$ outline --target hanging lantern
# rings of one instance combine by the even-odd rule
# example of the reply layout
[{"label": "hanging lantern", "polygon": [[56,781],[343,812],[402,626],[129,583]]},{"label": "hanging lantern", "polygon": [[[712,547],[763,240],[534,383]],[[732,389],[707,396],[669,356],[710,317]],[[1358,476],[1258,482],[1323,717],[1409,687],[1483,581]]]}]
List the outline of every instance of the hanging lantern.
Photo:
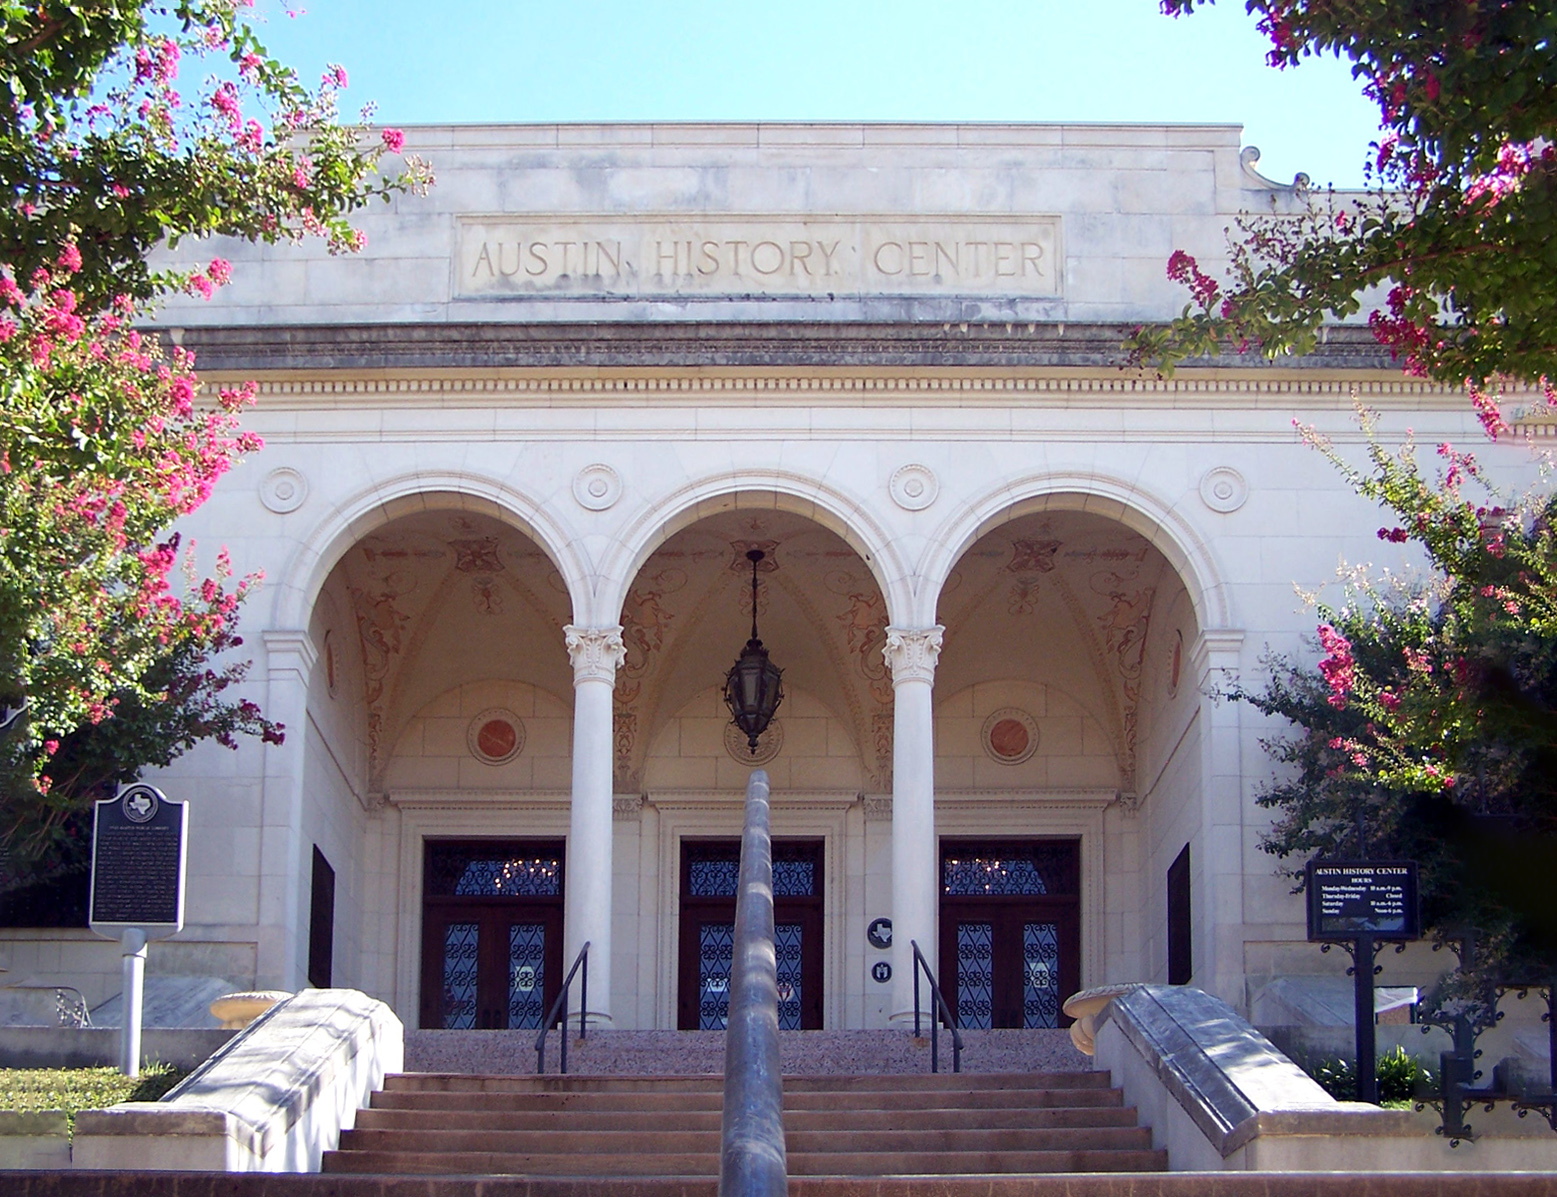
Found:
[{"label": "hanging lantern", "polygon": [[752,549],[745,555],[752,563],[752,635],[727,675],[725,683],[725,700],[732,713],[733,723],[747,736],[750,752],[756,755],[759,738],[769,725],[783,698],[781,683],[782,670],[772,663],[758,635],[757,622],[758,564],[766,556],[762,550]]}]

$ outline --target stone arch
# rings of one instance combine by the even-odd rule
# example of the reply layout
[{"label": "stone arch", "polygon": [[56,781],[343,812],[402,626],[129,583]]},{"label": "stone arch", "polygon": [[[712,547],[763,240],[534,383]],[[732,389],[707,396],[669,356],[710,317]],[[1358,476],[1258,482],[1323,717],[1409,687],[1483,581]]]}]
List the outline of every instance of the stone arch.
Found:
[{"label": "stone arch", "polygon": [[1190,595],[1200,632],[1232,627],[1228,589],[1207,542],[1173,506],[1127,479],[1105,475],[1061,473],[1036,475],[1011,481],[957,510],[932,537],[921,565],[913,619],[923,627],[934,623],[941,592],[958,561],[985,534],[1022,516],[1046,510],[1086,512],[1114,520],[1139,533],[1158,549],[1181,577]]},{"label": "stone arch", "polygon": [[299,545],[287,567],[276,601],[274,627],[284,628],[304,627],[330,572],[352,546],[369,533],[401,517],[423,511],[464,510],[486,515],[520,530],[548,556],[565,581],[574,612],[585,610],[590,592],[589,570],[577,543],[540,502],[502,483],[462,474],[416,472],[369,484],[335,506]]},{"label": "stone arch", "polygon": [[648,508],[624,528],[616,544],[603,560],[594,597],[593,617],[600,626],[616,623],[633,581],[652,554],[674,534],[708,516],[742,507],[790,512],[807,518],[839,535],[859,555],[874,576],[886,602],[891,622],[904,623],[914,610],[914,583],[891,535],[857,501],[816,479],[783,471],[749,470],[709,477],[687,485]]}]

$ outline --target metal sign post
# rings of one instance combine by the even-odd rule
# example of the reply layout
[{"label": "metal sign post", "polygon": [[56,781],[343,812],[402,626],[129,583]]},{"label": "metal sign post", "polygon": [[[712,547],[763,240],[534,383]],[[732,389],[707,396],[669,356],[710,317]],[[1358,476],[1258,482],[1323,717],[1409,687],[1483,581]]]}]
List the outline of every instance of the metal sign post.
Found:
[{"label": "metal sign post", "polygon": [[126,1076],[139,1076],[145,962],[148,942],[178,933],[184,922],[188,822],[186,802],[171,802],[155,787],[139,783],[122,788],[117,798],[96,802],[88,922],[95,933],[120,941],[122,960],[122,1007],[121,1068]]},{"label": "metal sign post", "polygon": [[1339,943],[1352,955],[1353,965],[1358,1101],[1378,1103],[1374,993],[1375,955],[1382,941],[1407,941],[1421,938],[1416,863],[1397,861],[1310,861],[1305,875],[1308,900],[1308,939],[1312,942]]}]

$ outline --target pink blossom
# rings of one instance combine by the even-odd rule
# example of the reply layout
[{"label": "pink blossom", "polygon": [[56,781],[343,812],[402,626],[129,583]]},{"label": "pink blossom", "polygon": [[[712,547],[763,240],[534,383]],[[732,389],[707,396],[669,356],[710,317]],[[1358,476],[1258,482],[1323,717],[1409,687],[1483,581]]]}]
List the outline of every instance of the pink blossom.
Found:
[{"label": "pink blossom", "polygon": [[1351,645],[1348,639],[1330,625],[1321,625],[1318,630],[1321,646],[1326,654],[1317,667],[1328,684],[1331,692],[1327,702],[1335,709],[1345,709],[1347,698],[1355,683],[1355,660],[1351,653]]},{"label": "pink blossom", "polygon": [[229,119],[235,127],[240,118],[240,106],[236,86],[229,81],[221,84],[212,95],[210,102],[213,108]]},{"label": "pink blossom", "polygon": [[207,269],[207,273],[216,286],[226,286],[231,280],[231,264],[226,260],[218,257],[212,259]]},{"label": "pink blossom", "polygon": [[81,254],[76,244],[72,242],[66,244],[58,256],[57,263],[62,270],[72,274],[79,272],[83,264]]},{"label": "pink blossom", "polygon": [[390,152],[398,154],[402,151],[405,141],[405,136],[402,130],[393,128],[385,128],[381,134],[383,143]]}]

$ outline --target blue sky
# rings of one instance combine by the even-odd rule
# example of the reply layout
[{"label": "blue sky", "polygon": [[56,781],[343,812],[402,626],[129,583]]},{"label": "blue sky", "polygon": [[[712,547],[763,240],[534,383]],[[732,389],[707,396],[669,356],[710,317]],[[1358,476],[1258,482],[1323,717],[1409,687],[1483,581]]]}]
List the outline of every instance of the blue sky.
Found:
[{"label": "blue sky", "polygon": [[1260,172],[1286,182],[1301,169],[1318,184],[1357,185],[1378,118],[1343,63],[1328,58],[1279,72],[1264,65],[1265,41],[1237,0],[1176,20],[1160,16],[1155,0],[788,0],[785,4],[698,0],[443,0],[294,0],[301,17],[272,16],[263,34],[277,56],[314,74],[330,61],[349,68],[351,105],[375,99],[384,123],[634,120],[1212,121],[1244,124],[1245,142],[1261,148]]}]

